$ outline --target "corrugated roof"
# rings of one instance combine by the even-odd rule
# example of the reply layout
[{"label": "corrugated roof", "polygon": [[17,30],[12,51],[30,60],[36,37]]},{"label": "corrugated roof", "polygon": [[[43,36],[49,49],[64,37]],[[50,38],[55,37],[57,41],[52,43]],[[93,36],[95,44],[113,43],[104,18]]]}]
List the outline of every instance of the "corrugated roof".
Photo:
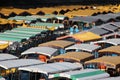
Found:
[{"label": "corrugated roof", "polygon": [[109,33],[109,31],[101,28],[93,28],[89,30],[89,31],[99,35],[103,35]]},{"label": "corrugated roof", "polygon": [[57,52],[57,49],[49,47],[33,47],[21,53],[21,55],[32,54],[42,54],[46,55],[50,57],[56,52]]},{"label": "corrugated roof", "polygon": [[83,61],[81,62],[83,62],[87,60],[93,59],[94,57],[95,56],[91,54],[86,52],[67,52],[69,53],[62,54],[51,58],[51,60],[59,59],[63,58],[64,59],[70,59],[75,60],[79,62]]},{"label": "corrugated roof", "polygon": [[95,16],[94,17],[103,21],[106,22],[111,19],[117,20],[118,19],[114,19],[119,15],[111,14],[112,13],[108,14],[102,14]]},{"label": "corrugated roof", "polygon": [[93,42],[90,42],[95,44],[96,43],[107,43],[115,45],[119,45],[120,43],[120,38],[113,38],[111,39],[101,40]]},{"label": "corrugated roof", "polygon": [[78,21],[90,23],[95,22],[99,19],[97,19],[92,16],[90,16],[84,17],[77,16],[72,18],[69,20],[74,21]]},{"label": "corrugated roof", "polygon": [[84,43],[80,44],[75,44],[69,47],[65,48],[65,50],[74,49],[84,50],[90,52],[91,52],[100,48],[101,46],[96,45],[92,44],[87,44]]},{"label": "corrugated roof", "polygon": [[101,54],[106,52],[110,54],[112,53],[115,53],[120,54],[120,46],[112,46],[107,48],[97,51]]},{"label": "corrugated roof", "polygon": [[85,62],[85,64],[92,63],[103,63],[112,65],[116,67],[118,65],[120,65],[120,56],[105,56],[98,58],[88,61]]},{"label": "corrugated roof", "polygon": [[114,31],[118,29],[119,28],[115,26],[110,24],[111,23],[106,23],[108,24],[101,25],[100,27],[110,31]]},{"label": "corrugated roof", "polygon": [[82,32],[84,33],[79,33],[73,34],[73,38],[76,38],[74,39],[79,40],[83,42],[95,40],[101,39],[101,36],[98,35],[91,32]]},{"label": "corrugated roof", "polygon": [[43,64],[44,62],[39,61],[41,60],[28,59],[18,59],[16,60],[12,60],[2,61],[0,62],[0,66],[6,69],[15,68],[26,66],[34,65],[39,64]]},{"label": "corrugated roof", "polygon": [[74,42],[62,40],[53,40],[55,41],[51,41],[44,43],[38,45],[41,46],[50,46],[62,48],[65,48],[74,44]]},{"label": "corrugated roof", "polygon": [[30,72],[34,72],[43,73],[49,75],[55,73],[63,72],[64,71],[68,71],[76,69],[81,69],[82,67],[82,65],[79,65],[67,62],[63,62],[59,63],[61,62],[57,62],[55,63],[46,64],[40,65],[36,65],[25,67],[20,67],[19,70],[29,71]]},{"label": "corrugated roof", "polygon": [[19,58],[13,55],[4,53],[0,53],[0,61],[8,60],[17,59]]}]

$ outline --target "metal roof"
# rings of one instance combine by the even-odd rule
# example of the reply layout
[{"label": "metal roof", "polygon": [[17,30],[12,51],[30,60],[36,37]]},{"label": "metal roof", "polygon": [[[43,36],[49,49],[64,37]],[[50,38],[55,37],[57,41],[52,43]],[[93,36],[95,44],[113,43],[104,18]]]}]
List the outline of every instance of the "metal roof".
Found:
[{"label": "metal roof", "polygon": [[79,65],[67,62],[63,62],[59,63],[61,62],[57,62],[55,63],[46,64],[40,65],[36,65],[25,67],[20,67],[19,70],[22,70],[32,72],[36,72],[43,73],[49,75],[50,74],[57,73],[65,71],[68,71],[76,69],[81,69],[82,67],[82,65]]},{"label": "metal roof", "polygon": [[91,42],[91,44],[94,43],[92,44],[99,43],[107,43],[115,45],[119,45],[120,43],[120,38],[113,38],[111,39],[101,40],[99,41]]},{"label": "metal roof", "polygon": [[14,59],[18,59],[19,58],[15,56],[10,54],[4,53],[0,53],[0,61],[10,60]]},{"label": "metal roof", "polygon": [[96,45],[92,44],[86,44],[82,43],[84,44],[75,44],[69,47],[65,48],[65,50],[73,49],[77,49],[86,51],[91,52],[100,48],[101,46]]},{"label": "metal roof", "polygon": [[0,66],[5,69],[15,68],[27,66],[39,64],[43,64],[44,62],[39,61],[41,60],[28,59],[19,59],[15,60],[11,60],[3,61],[0,62]]},{"label": "metal roof", "polygon": [[109,33],[109,31],[102,28],[93,28],[89,30],[89,31],[99,35],[104,35],[108,33]]},{"label": "metal roof", "polygon": [[77,16],[72,18],[69,20],[74,21],[78,21],[90,23],[98,21],[98,19],[97,19],[92,16],[83,17],[79,16]]},{"label": "metal roof", "polygon": [[114,31],[118,29],[119,28],[115,26],[108,23],[109,24],[104,24],[100,26],[100,27],[110,31]]},{"label": "metal roof", "polygon": [[32,54],[42,54],[46,55],[50,57],[53,55],[54,55],[54,52],[55,54],[58,50],[54,48],[48,47],[33,47],[21,53],[21,55]]}]

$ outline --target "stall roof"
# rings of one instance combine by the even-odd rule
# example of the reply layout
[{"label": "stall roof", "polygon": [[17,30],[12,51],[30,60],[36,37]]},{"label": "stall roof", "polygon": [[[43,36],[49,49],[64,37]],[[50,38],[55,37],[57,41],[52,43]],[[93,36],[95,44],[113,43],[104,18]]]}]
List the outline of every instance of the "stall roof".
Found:
[{"label": "stall roof", "polygon": [[105,56],[98,58],[88,61],[85,62],[85,64],[92,63],[103,63],[112,65],[116,67],[118,65],[120,65],[120,56]]},{"label": "stall roof", "polygon": [[114,19],[119,15],[115,15],[110,13],[111,14],[102,14],[95,16],[93,16],[97,19],[99,19],[105,22],[110,21],[108,20],[113,19],[117,21],[117,19]]},{"label": "stall roof", "polygon": [[33,34],[34,35],[39,33],[41,32],[35,32],[29,31],[17,30],[10,30],[13,32],[23,33],[28,34]]},{"label": "stall roof", "polygon": [[39,61],[41,60],[28,59],[16,59],[18,60],[13,60],[1,61],[0,63],[0,67],[3,67],[5,69],[15,68],[27,66],[39,64],[43,64],[44,62]]},{"label": "stall roof", "polygon": [[24,31],[29,31],[30,33],[30,31],[34,32],[38,32],[47,31],[47,30],[38,29],[34,28],[29,28],[20,26],[11,30],[15,30]]},{"label": "stall roof", "polygon": [[94,43],[94,44],[99,43],[107,43],[115,45],[119,45],[120,43],[120,38],[114,38],[112,39],[101,40],[99,41],[91,42],[91,44]]},{"label": "stall roof", "polygon": [[93,17],[93,16],[81,17],[82,16],[78,16],[71,18],[70,21],[78,21],[83,22],[90,23],[98,21],[98,19]]},{"label": "stall roof", "polygon": [[120,46],[112,46],[98,51],[100,54],[107,52],[107,53],[111,52],[109,53],[115,53],[120,54]]},{"label": "stall roof", "polygon": [[49,76],[49,78],[61,77],[65,77],[73,80],[94,80],[98,79],[105,78],[109,77],[109,74],[105,72],[98,69],[86,69],[82,70],[79,70],[66,72],[55,74]]},{"label": "stall roof", "polygon": [[43,73],[49,75],[47,74],[59,73],[64,71],[68,71],[77,69],[81,69],[82,67],[82,65],[78,65],[73,63],[65,62],[57,62],[55,63],[45,64],[41,65],[37,65],[25,67],[20,67],[19,70],[22,70],[32,72],[36,72]]},{"label": "stall roof", "polygon": [[54,47],[65,48],[74,44],[74,42],[63,40],[53,40],[55,41],[51,41],[44,43],[38,45],[41,46],[50,46]]},{"label": "stall roof", "polygon": [[0,41],[7,41],[8,42],[9,41],[11,43],[16,41],[19,42],[23,39],[14,38],[6,37],[0,37]]},{"label": "stall roof", "polygon": [[64,49],[66,50],[73,49],[77,49],[84,50],[90,52],[91,52],[100,48],[102,47],[97,45],[91,44],[87,44],[84,43],[80,44],[75,44]]},{"label": "stall roof", "polygon": [[13,31],[5,31],[5,33],[10,33],[23,35],[29,35],[34,36],[36,34],[28,33],[21,32]]},{"label": "stall roof", "polygon": [[27,36],[19,36],[21,35],[17,36],[13,35],[9,34],[9,35],[5,33],[0,33],[0,37],[8,37],[13,38],[24,39],[24,38],[29,39],[29,37]]},{"label": "stall roof", "polygon": [[0,50],[2,50],[6,49],[9,45],[11,43],[8,42],[6,43],[1,43],[0,46]]},{"label": "stall roof", "polygon": [[107,78],[99,79],[100,80],[120,80],[120,77],[111,77]]},{"label": "stall roof", "polygon": [[114,31],[113,32],[119,28],[115,26],[110,24],[111,23],[106,23],[108,24],[104,24],[99,27],[102,28],[103,28],[110,31]]},{"label": "stall roof", "polygon": [[56,52],[59,51],[57,49],[49,47],[44,47],[40,46],[42,47],[33,47],[27,50],[22,53],[21,54],[21,55],[32,54],[37,53],[38,54],[42,54],[46,55],[50,57]]},{"label": "stall roof", "polygon": [[82,32],[84,33],[79,33],[73,34],[73,38],[76,38],[74,39],[79,40],[83,42],[95,40],[101,39],[102,37],[98,35],[91,32]]},{"label": "stall roof", "polygon": [[90,32],[100,35],[104,35],[109,33],[109,31],[102,28],[93,28],[89,30]]},{"label": "stall roof", "polygon": [[69,53],[62,54],[51,58],[50,60],[61,59],[61,58],[66,59],[70,59],[75,60],[79,62],[83,62],[82,61],[84,62],[85,60],[89,60],[94,58],[94,55],[86,52],[67,52]]},{"label": "stall roof", "polygon": [[10,54],[4,53],[0,53],[0,61],[10,60],[14,59],[18,59],[19,58],[15,56]]},{"label": "stall roof", "polygon": [[48,23],[36,22],[38,23],[34,23],[30,24],[31,28],[33,26],[35,26],[39,28],[43,27],[42,28],[44,27],[46,29],[53,27],[56,29],[61,28],[59,27],[64,27],[64,25],[63,24],[53,23]]},{"label": "stall roof", "polygon": [[18,36],[27,37],[25,38],[30,37],[33,35],[29,34],[25,34],[25,35],[17,33],[11,32],[4,32],[4,34],[9,35],[16,36],[20,37]]},{"label": "stall roof", "polygon": [[111,25],[113,25],[119,28],[120,28],[120,22],[112,22]]}]

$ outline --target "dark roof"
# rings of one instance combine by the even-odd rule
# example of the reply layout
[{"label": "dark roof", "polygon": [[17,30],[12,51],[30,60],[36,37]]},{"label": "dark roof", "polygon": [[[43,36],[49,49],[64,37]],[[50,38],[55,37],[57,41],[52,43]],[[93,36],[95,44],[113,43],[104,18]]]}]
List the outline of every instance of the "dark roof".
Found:
[{"label": "dark roof", "polygon": [[108,23],[108,24],[101,25],[100,27],[110,31],[114,31],[118,29],[119,28],[115,26]]},{"label": "dark roof", "polygon": [[74,21],[80,21],[90,23],[98,21],[98,19],[94,18],[94,16],[80,17],[82,16],[77,16],[72,18],[69,20]]},{"label": "dark roof", "polygon": [[120,28],[120,22],[115,22],[110,24],[113,25],[119,28]]},{"label": "dark roof", "polygon": [[116,14],[108,13],[110,14],[104,14],[106,15],[101,14],[93,17],[97,18],[95,19],[99,19],[105,22],[110,21],[108,20],[113,19],[117,21],[116,17],[120,16]]},{"label": "dark roof", "polygon": [[99,35],[103,35],[109,33],[109,31],[101,28],[93,28],[89,30],[91,31],[89,32],[92,32]]}]

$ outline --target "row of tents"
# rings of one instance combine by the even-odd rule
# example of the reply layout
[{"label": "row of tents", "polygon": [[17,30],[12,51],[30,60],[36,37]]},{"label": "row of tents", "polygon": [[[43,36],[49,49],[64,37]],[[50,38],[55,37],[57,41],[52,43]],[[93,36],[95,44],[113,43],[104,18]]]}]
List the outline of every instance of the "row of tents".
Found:
[{"label": "row of tents", "polygon": [[58,63],[60,62],[45,64],[47,63],[42,62],[38,60],[30,59],[19,59],[16,57],[12,55],[3,53],[4,54],[0,54],[0,56],[3,56],[1,57],[0,58],[0,64],[1,70],[0,68],[1,74],[5,79],[3,79],[1,78],[0,80],[17,80],[15,79],[24,80],[38,80],[40,78],[44,78],[44,80],[52,79],[52,80],[57,79],[59,79],[57,78],[62,79],[62,80],[66,78],[67,79],[77,80],[82,79],[82,80],[91,79],[97,79],[106,78],[110,76],[109,74],[103,71],[101,71],[98,69],[86,69],[84,70],[82,66],[83,65],[79,65],[72,63],[66,62]]},{"label": "row of tents", "polygon": [[[106,57],[100,57],[100,58],[93,59],[93,57],[92,54],[86,52],[70,52],[70,53],[63,54],[63,56],[62,55],[58,55],[62,57],[58,57],[57,56],[52,58],[52,60],[56,59],[56,62],[55,63],[50,63],[46,65],[46,67],[44,66],[44,67],[41,66],[41,67],[39,65],[33,65],[34,66],[22,67],[22,68],[20,68],[20,70],[27,71],[29,72],[33,71],[34,72],[34,69],[35,69],[35,72],[39,72],[39,70],[38,71],[36,71],[36,67],[40,67],[40,68],[37,68],[37,69],[42,69],[48,67],[46,70],[48,71],[48,68],[51,68],[53,66],[51,65],[51,67],[50,67],[50,64],[56,64],[56,62],[58,62],[57,59],[63,59],[63,58],[66,58],[65,62],[61,62],[61,63],[59,62],[59,63],[57,63],[57,65],[56,66],[58,67],[58,64],[62,64],[62,67],[63,67],[63,64],[67,64],[68,65],[66,62],[66,61],[68,62],[71,62],[71,60],[69,61],[69,59],[72,59],[72,56],[74,60],[77,60],[72,62],[72,63],[75,63],[73,65],[77,65],[80,66],[81,65],[81,63],[84,63],[84,68],[90,68],[91,69],[92,68],[92,69],[101,69],[101,70],[104,70],[103,66],[105,66],[106,67],[105,70],[107,70],[109,74],[110,73],[112,75],[111,73],[113,73],[113,71],[112,71],[113,69],[117,70],[117,72],[114,71],[114,73],[115,73],[119,75],[119,64],[120,64],[120,62],[119,62],[120,60],[119,60],[119,56],[115,56],[115,57],[112,56],[112,57],[109,56],[108,57],[106,56]],[[1,57],[1,60],[0,61],[2,62],[0,64],[1,64],[1,67],[4,67],[5,69],[9,69],[7,68],[9,66],[11,67],[12,66],[12,68],[13,68],[13,64],[14,64],[14,66],[19,66],[20,65],[20,66],[23,65],[23,62],[25,62],[25,65],[27,65],[27,64],[32,64],[28,62],[28,63],[26,63],[27,62],[27,60],[29,61],[29,59],[24,59],[25,61],[22,62],[20,63],[19,63],[19,60],[21,60],[22,61],[22,59],[19,59],[17,57],[12,56],[10,54],[7,55],[7,54],[4,53],[4,54],[1,54],[1,56],[4,56],[4,57]],[[60,75],[64,74],[62,73],[62,74],[61,73],[58,75],[58,74],[52,75],[50,76],[51,79],[51,76],[53,77],[54,76],[54,77],[60,77]],[[78,78],[84,77],[83,76],[80,77],[80,75],[78,76]],[[14,61],[16,61],[17,58],[18,62],[17,63],[15,62]],[[76,61],[80,64],[79,65],[76,63]],[[70,73],[73,73],[74,71],[73,72],[71,72],[71,69],[70,69]],[[80,58],[81,58],[80,62],[78,62]],[[12,69],[11,73],[15,69]],[[29,53],[32,54],[32,53],[34,54],[33,52]],[[37,54],[39,54],[39,52],[37,52]],[[91,57],[87,55],[91,55]],[[42,62],[40,60],[37,61]],[[56,67],[54,66],[56,71]],[[41,54],[42,54],[42,51],[41,51]],[[35,60],[35,59],[32,59],[32,60]],[[19,64],[19,65],[16,65],[16,64]],[[67,69],[68,69],[68,66],[67,66]],[[52,68],[52,71],[54,68]],[[43,71],[40,71],[42,73]],[[78,72],[81,72],[81,71],[78,71]],[[99,78],[102,78],[103,76]],[[48,50],[49,52],[50,50]],[[65,55],[67,56],[65,57]],[[14,63],[12,63],[13,61]],[[102,65],[102,67],[100,65]],[[60,67],[59,69],[61,69]],[[76,78],[75,80],[77,80]],[[9,71],[6,71],[9,72]],[[79,56],[79,55],[81,55]],[[89,60],[87,61],[87,60]],[[84,61],[86,61],[84,62]],[[11,63],[9,64],[9,63]],[[64,63],[62,64],[62,63]],[[30,78],[28,80],[30,79]],[[36,54],[36,53],[35,54]],[[74,56],[73,55],[74,55]],[[75,55],[76,55],[76,56]],[[85,58],[86,57],[86,58]],[[11,60],[12,60],[12,61]],[[35,62],[35,61],[34,61]],[[15,64],[14,63],[15,63]],[[6,67],[7,66],[7,67]],[[30,70],[29,70],[30,69]],[[85,69],[86,70],[86,69]],[[45,70],[44,70],[45,71]],[[62,71],[63,72],[63,71]],[[76,72],[76,71],[75,71]],[[84,71],[83,71],[84,72]],[[94,74],[94,73],[93,74]],[[96,74],[95,74],[96,75]],[[97,75],[98,76],[98,75]],[[88,79],[88,78],[87,78]],[[24,79],[23,79],[24,80]]]},{"label": "row of tents", "polygon": [[[119,56],[119,46],[120,42],[119,35],[119,22],[115,22],[117,23],[109,23],[99,26],[94,26],[96,27],[85,31],[84,31],[74,34],[67,35],[62,37],[58,37],[57,40],[51,41],[48,40],[52,40],[53,36],[55,40],[56,36],[53,35],[48,32],[49,33],[45,33],[49,30],[42,30],[38,28],[37,29],[29,27],[21,27],[15,28],[11,30],[5,31],[4,33],[0,33],[0,37],[1,43],[2,43],[6,42],[7,46],[9,44],[14,44],[15,41],[26,44],[25,40],[24,42],[24,39],[29,39],[30,42],[25,46],[18,44],[16,48],[16,45],[16,44],[11,47],[10,46],[6,49],[12,52],[14,48],[19,49],[18,48],[22,51],[15,52],[16,54],[21,53],[20,59],[19,59],[0,61],[0,64],[3,70],[2,69],[3,74],[1,75],[6,75],[7,72],[10,73],[10,76],[3,76],[7,79],[13,79],[14,76],[16,80],[16,77],[19,74],[12,74],[11,76],[11,72],[13,72],[21,71],[17,73],[21,73],[21,76],[17,77],[21,79],[22,80],[33,80],[32,78],[36,78],[35,80],[37,80],[39,76],[44,76],[45,79],[50,78],[66,77],[70,79],[76,80],[87,79],[83,77],[89,76],[88,77],[92,79],[96,77],[99,78],[106,77],[112,76],[119,75],[119,67],[120,63]],[[106,73],[99,70],[100,71],[94,71],[93,69],[99,69],[104,70],[108,72],[106,76],[105,74],[99,77],[99,74],[104,73]],[[93,72],[88,72],[92,70],[90,70],[84,69],[86,70],[80,71],[80,68],[84,68],[89,68],[93,70]],[[38,63],[33,63],[36,61],[31,61],[36,59],[40,59],[38,65]],[[48,64],[47,64],[43,62],[48,62]],[[38,47],[33,47],[35,46],[40,46]],[[21,59],[23,58],[28,58],[26,59]],[[40,62],[41,62],[43,63],[41,65]],[[38,74],[38,73],[42,73],[43,74]],[[44,36],[44,38],[40,37]],[[114,39],[112,38],[110,37],[114,37]],[[71,70],[75,70],[75,72],[73,71]],[[91,77],[91,76],[95,76],[95,77]],[[112,56],[113,57],[110,57],[108,56]],[[5,70],[8,69],[8,71]],[[47,43],[42,43],[45,42]],[[107,56],[107,57],[103,57],[106,56]],[[73,63],[68,63],[71,62]],[[76,66],[78,67],[73,67]],[[88,73],[85,72],[87,71]],[[27,75],[28,77],[25,76]]]},{"label": "row of tents", "polygon": [[[106,41],[105,45],[106,44],[112,44],[106,47],[108,48],[104,48],[103,46],[98,45],[97,46],[95,41],[95,45],[93,41],[91,44],[86,43],[78,44],[73,44],[75,43],[70,41],[60,40],[51,41],[44,43],[40,44],[39,47],[37,47],[31,48],[27,50],[22,53],[21,52],[21,56],[20,58],[40,59],[41,61],[50,63],[57,62],[71,62],[75,63],[82,64],[86,63],[88,61],[101,58],[105,56],[113,56],[111,57],[105,57],[106,59],[102,61],[98,62],[98,65],[103,63],[109,58],[111,58],[111,60],[115,58],[116,60],[117,58],[118,62],[117,64],[113,63],[115,62],[106,61],[107,63],[111,63],[109,65],[113,64],[116,65],[114,68],[115,69],[120,68],[118,67],[120,66],[116,66],[120,64],[119,63],[118,57],[119,59],[119,52],[120,54],[119,49],[120,47],[119,46],[120,42],[119,44],[120,39],[107,39],[109,40],[104,40],[103,43]],[[87,67],[85,68],[97,68],[95,67],[96,63],[95,63],[94,67],[89,67],[90,66],[92,65],[90,63],[88,67]],[[114,69],[113,68],[114,67],[109,67],[111,68]],[[107,68],[104,69],[108,70]],[[117,57],[114,57],[115,56]]]}]

